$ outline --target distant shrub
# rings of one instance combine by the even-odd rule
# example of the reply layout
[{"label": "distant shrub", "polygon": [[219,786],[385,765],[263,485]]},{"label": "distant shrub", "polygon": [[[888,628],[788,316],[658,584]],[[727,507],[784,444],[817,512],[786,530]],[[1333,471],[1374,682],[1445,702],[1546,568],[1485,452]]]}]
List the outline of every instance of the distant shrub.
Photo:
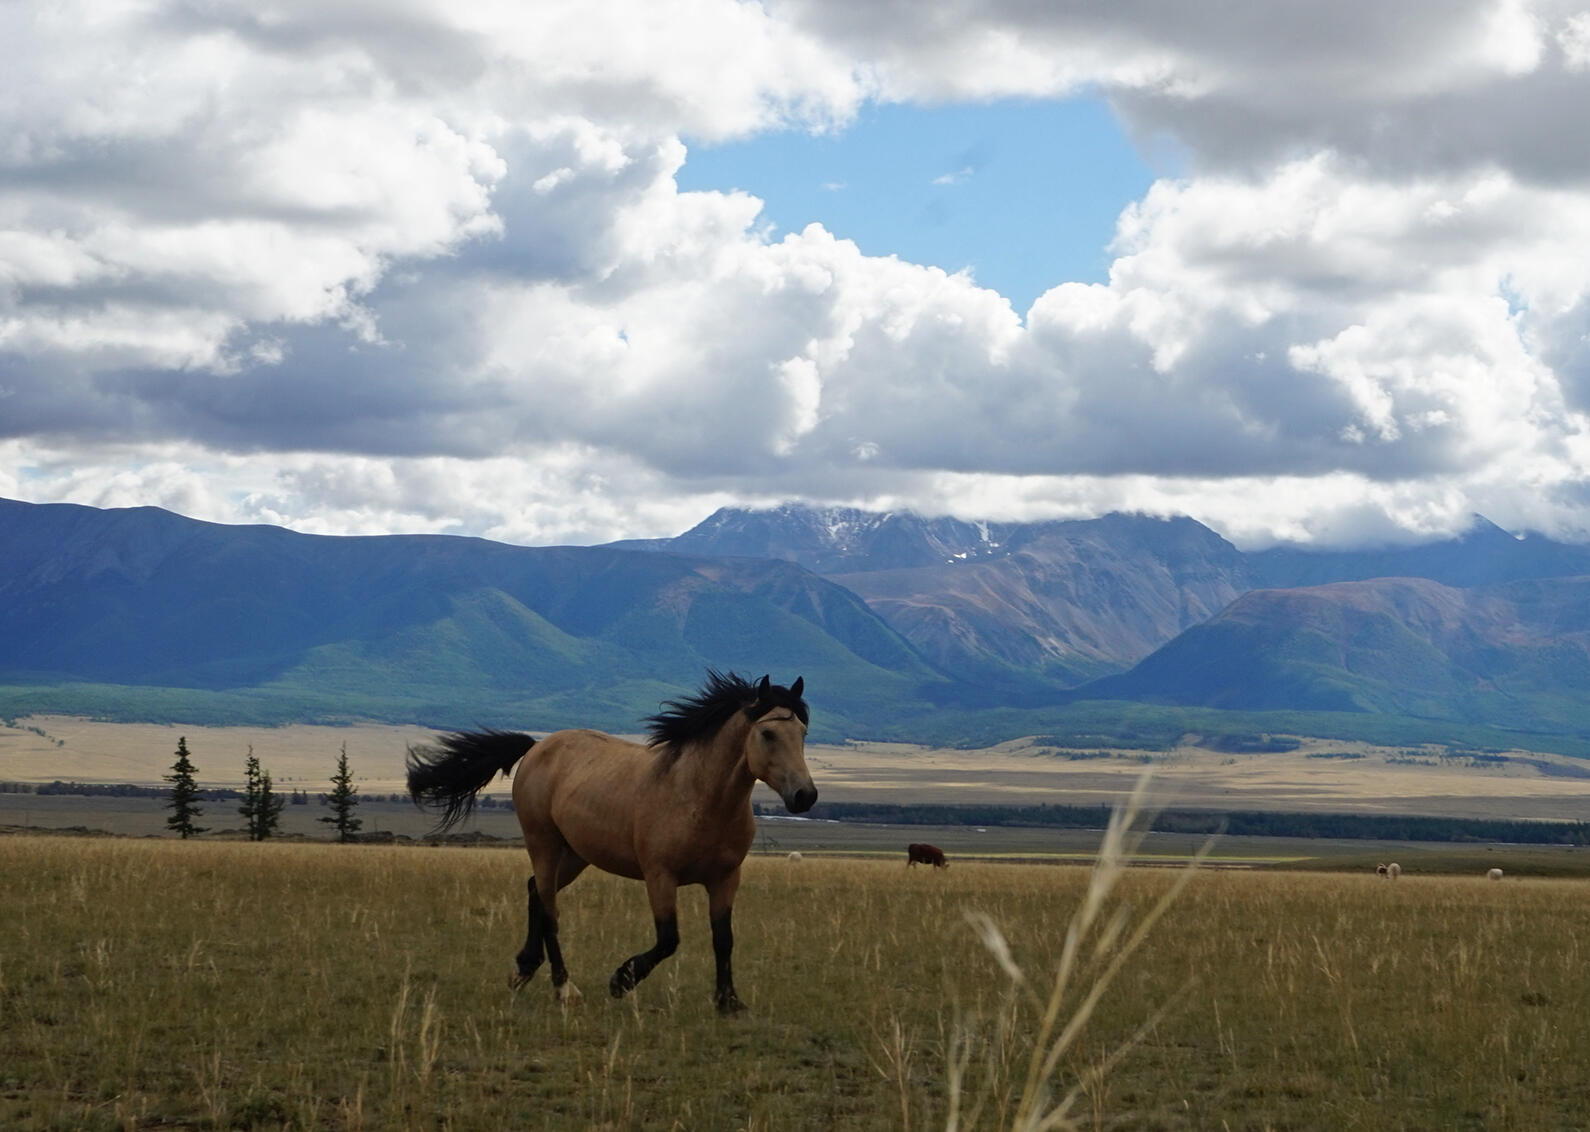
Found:
[{"label": "distant shrub", "polygon": [[1205,736],[1200,745],[1217,752],[1235,754],[1285,753],[1297,750],[1301,745],[1301,740],[1293,737],[1262,734],[1231,733]]}]

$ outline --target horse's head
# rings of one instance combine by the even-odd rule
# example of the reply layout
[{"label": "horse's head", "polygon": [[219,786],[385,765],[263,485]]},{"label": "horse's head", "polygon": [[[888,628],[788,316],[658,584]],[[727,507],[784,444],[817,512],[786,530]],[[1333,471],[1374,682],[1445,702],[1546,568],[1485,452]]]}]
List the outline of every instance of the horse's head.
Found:
[{"label": "horse's head", "polygon": [[799,678],[788,688],[772,685],[765,675],[758,686],[756,699],[744,709],[752,722],[746,740],[746,758],[752,774],[777,792],[790,812],[802,813],[811,809],[819,796],[804,759],[804,746],[809,715],[802,696],[804,678]]}]

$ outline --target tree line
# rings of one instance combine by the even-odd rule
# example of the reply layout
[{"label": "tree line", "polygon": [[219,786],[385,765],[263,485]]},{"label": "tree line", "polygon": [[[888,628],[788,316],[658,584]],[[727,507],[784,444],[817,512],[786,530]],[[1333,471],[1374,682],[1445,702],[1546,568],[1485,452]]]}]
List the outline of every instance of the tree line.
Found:
[{"label": "tree line", "polygon": [[[1157,814],[1149,828],[1155,832],[1320,839],[1590,845],[1590,822],[1452,818],[1405,815],[1231,811],[1164,810]],[[1058,805],[827,803],[821,802],[807,816],[814,819],[896,825],[1003,826],[1104,829],[1109,819],[1111,807]],[[769,806],[770,815],[781,812],[777,806]]]},{"label": "tree line", "polygon": [[[251,840],[263,841],[278,833],[280,816],[286,801],[275,789],[269,772],[262,765],[249,746],[245,763],[245,785],[241,793],[229,792],[243,800],[237,811],[244,819],[246,832]],[[165,824],[183,840],[210,831],[196,822],[203,814],[203,795],[197,784],[195,766],[183,735],[179,742],[171,772],[163,777],[170,784],[166,806],[173,811]],[[316,820],[333,826],[339,842],[354,841],[363,822],[353,814],[359,800],[344,743],[331,782],[332,790],[321,797],[321,803],[332,811]]]}]

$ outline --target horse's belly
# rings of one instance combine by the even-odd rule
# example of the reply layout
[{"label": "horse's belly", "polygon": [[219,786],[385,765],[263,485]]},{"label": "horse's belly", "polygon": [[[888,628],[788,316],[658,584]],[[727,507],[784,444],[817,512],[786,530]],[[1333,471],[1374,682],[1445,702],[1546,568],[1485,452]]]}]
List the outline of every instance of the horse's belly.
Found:
[{"label": "horse's belly", "polygon": [[633,853],[620,850],[603,841],[592,841],[570,836],[566,831],[563,836],[572,849],[587,863],[607,872],[633,879],[643,879],[643,872]]}]

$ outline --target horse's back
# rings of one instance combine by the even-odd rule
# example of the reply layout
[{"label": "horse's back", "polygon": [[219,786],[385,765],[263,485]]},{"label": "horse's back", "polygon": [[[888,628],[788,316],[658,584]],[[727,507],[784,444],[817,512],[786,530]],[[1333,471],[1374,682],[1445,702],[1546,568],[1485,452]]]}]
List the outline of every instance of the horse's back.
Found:
[{"label": "horse's back", "polygon": [[547,838],[559,838],[589,863],[623,875],[639,875],[632,861],[638,792],[652,771],[655,753],[643,745],[590,729],[571,729],[553,733],[536,744],[520,764],[512,787],[515,809],[528,846]]},{"label": "horse's back", "polygon": [[651,768],[655,755],[648,747],[598,731],[587,729],[570,729],[553,733],[536,744],[521,762],[515,776],[514,793],[516,806],[594,790],[609,796],[630,794],[641,772]]}]

